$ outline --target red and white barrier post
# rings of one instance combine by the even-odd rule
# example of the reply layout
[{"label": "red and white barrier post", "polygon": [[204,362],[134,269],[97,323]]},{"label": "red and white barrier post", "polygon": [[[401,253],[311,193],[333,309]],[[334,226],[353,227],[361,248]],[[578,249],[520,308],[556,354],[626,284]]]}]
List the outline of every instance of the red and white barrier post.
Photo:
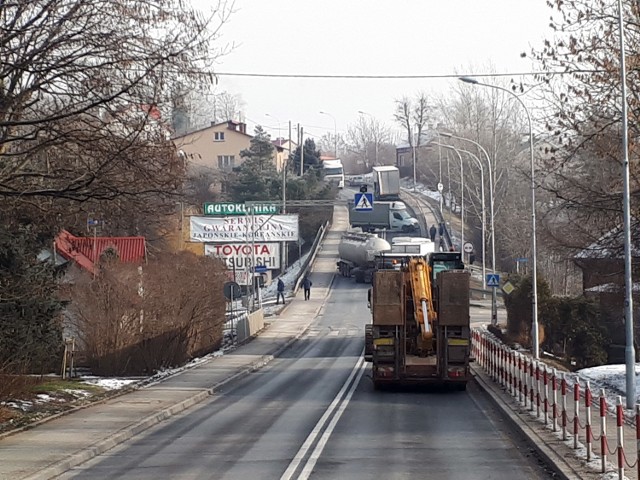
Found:
[{"label": "red and white barrier post", "polygon": [[601,388],[600,393],[599,403],[600,425],[600,439],[601,461],[601,473],[606,473],[606,469],[608,450],[606,430],[606,418],[607,410],[606,403],[605,390]]},{"label": "red and white barrier post", "polygon": [[534,402],[534,389],[535,377],[534,373],[535,371],[534,362],[535,361],[531,360],[529,366],[529,381],[530,387],[529,391],[530,397],[530,410],[533,411],[535,403]]},{"label": "red and white barrier post", "polygon": [[616,408],[617,432],[617,454],[618,472],[618,476],[619,480],[624,480],[624,441],[623,424],[624,426],[623,417],[624,419],[622,400],[621,396],[618,396]]},{"label": "red and white barrier post", "polygon": [[574,385],[574,417],[573,426],[574,444],[573,448],[578,450],[579,432],[579,410],[580,390],[580,386],[579,381],[580,380],[576,379]]},{"label": "red and white barrier post", "polygon": [[586,446],[587,462],[591,461],[592,457],[592,437],[591,418],[591,414],[592,396],[590,388],[590,382],[587,380],[585,388],[585,410]]},{"label": "red and white barrier post", "polygon": [[548,372],[547,367],[545,364],[542,372],[543,382],[543,400],[544,422],[545,426],[548,425],[548,396],[549,392],[548,391]]},{"label": "red and white barrier post", "polygon": [[541,405],[541,382],[540,367],[539,362],[536,362],[535,371],[536,394],[536,417],[540,419]]},{"label": "red and white barrier post", "polygon": [[561,385],[562,412],[562,435],[563,441],[566,441],[568,437],[567,434],[567,388],[566,374],[562,372]]},{"label": "red and white barrier post", "polygon": [[557,422],[558,417],[557,398],[557,369],[553,367],[553,374],[551,383],[552,389],[552,397],[553,401],[552,410],[553,421],[552,423],[554,432],[558,431],[558,420]]},{"label": "red and white barrier post", "polygon": [[518,353],[517,355],[518,369],[518,395],[520,403],[524,402],[523,401],[523,375],[522,370],[523,366],[522,355]]}]

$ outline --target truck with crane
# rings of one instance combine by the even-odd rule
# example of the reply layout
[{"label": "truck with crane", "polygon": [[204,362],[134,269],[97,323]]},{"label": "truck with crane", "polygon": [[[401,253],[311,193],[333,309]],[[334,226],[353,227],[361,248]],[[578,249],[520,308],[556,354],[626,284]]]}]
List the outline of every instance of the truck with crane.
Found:
[{"label": "truck with crane", "polygon": [[372,362],[372,380],[376,389],[395,385],[449,385],[464,391],[470,378],[470,326],[469,303],[469,273],[465,271],[460,252],[435,252],[425,256],[406,256],[399,269],[377,269],[373,276],[373,285],[369,292],[369,305],[372,315],[372,323],[365,327],[365,359]]}]

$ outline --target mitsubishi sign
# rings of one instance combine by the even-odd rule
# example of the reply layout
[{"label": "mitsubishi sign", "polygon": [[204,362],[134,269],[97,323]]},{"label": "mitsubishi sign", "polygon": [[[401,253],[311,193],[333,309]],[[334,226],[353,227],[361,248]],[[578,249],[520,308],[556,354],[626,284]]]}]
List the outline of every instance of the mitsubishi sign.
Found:
[{"label": "mitsubishi sign", "polygon": [[225,261],[226,265],[229,270],[250,270],[253,266],[254,258],[256,267],[265,267],[268,269],[276,269],[280,268],[280,251],[279,244],[275,243],[255,243],[254,245],[245,243],[239,244],[205,244],[205,255],[215,256]]},{"label": "mitsubishi sign", "polygon": [[258,216],[206,217],[200,216],[190,216],[190,241],[194,242],[217,243],[231,244],[237,242],[270,242],[297,241],[299,237],[298,220],[298,214],[286,214],[288,215]]}]

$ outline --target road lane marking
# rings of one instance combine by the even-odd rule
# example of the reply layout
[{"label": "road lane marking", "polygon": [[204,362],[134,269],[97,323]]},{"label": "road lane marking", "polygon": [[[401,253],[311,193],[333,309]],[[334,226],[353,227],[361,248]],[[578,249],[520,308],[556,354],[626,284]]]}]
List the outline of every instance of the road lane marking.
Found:
[{"label": "road lane marking", "polygon": [[331,435],[342,415],[346,409],[363,375],[366,368],[366,363],[363,361],[360,366],[356,378],[332,419],[327,428],[322,435],[319,441],[305,465],[298,479],[301,480],[307,480],[310,476]]},{"label": "road lane marking", "polygon": [[[362,353],[356,364],[340,390],[313,429],[279,480],[291,480],[301,463],[331,417],[338,406],[345,401],[347,404],[357,386],[366,366]],[[343,401],[343,396],[349,388],[349,393]],[[352,382],[355,376],[358,377],[356,382]],[[341,409],[340,415],[345,410]]]}]

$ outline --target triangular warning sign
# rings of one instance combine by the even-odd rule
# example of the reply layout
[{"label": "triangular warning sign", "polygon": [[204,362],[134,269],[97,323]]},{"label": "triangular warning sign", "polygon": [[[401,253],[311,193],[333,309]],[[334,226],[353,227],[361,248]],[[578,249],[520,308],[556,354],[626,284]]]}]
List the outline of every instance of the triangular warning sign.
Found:
[{"label": "triangular warning sign", "polygon": [[370,202],[365,194],[362,194],[355,207],[355,208],[359,210],[372,209],[372,206]]}]

